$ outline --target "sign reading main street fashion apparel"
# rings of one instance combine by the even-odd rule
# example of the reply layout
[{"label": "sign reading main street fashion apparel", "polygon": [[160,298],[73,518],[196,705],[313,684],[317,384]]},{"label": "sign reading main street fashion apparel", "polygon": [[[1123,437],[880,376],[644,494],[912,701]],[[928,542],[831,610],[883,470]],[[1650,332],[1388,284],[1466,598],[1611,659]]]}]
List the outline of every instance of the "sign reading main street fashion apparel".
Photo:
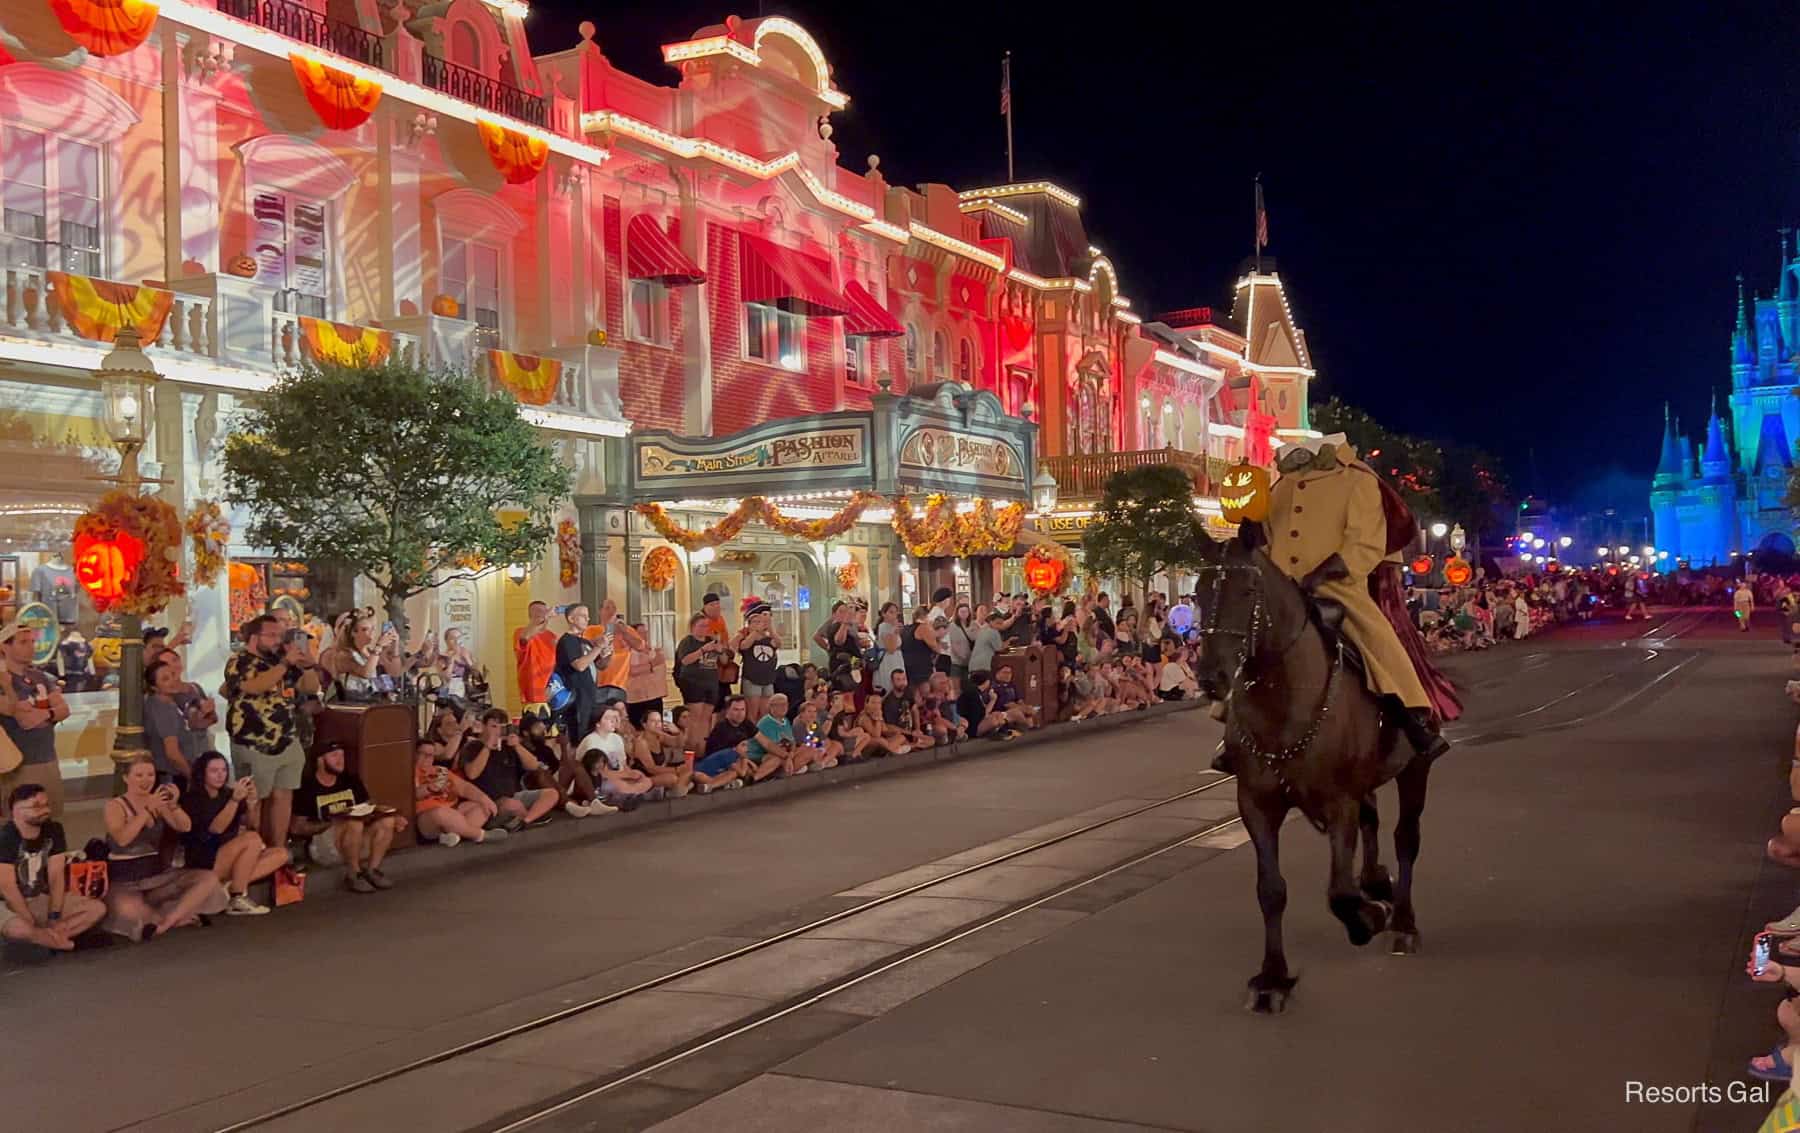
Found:
[{"label": "sign reading main street fashion apparel", "polygon": [[864,462],[867,430],[859,428],[843,428],[776,437],[719,452],[707,453],[682,452],[661,444],[647,443],[638,448],[638,473],[640,477],[694,476],[745,471],[771,472],[809,468],[833,468],[854,467]]}]

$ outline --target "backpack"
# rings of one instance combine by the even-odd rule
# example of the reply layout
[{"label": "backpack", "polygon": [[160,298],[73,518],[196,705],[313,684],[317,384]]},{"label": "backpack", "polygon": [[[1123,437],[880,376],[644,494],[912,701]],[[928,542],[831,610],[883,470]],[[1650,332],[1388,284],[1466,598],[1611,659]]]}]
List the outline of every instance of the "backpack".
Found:
[{"label": "backpack", "polygon": [[562,713],[574,700],[574,691],[566,685],[559,673],[553,671],[545,685],[545,702],[553,713]]}]

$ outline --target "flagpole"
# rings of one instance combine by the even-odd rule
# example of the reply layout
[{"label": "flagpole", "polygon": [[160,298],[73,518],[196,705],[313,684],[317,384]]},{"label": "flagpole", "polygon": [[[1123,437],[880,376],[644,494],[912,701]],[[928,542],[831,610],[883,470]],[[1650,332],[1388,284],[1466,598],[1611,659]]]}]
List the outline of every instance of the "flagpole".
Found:
[{"label": "flagpole", "polygon": [[1015,180],[1012,104],[1010,85],[1010,60],[1011,54],[1008,50],[1003,57],[1003,107],[1005,115],[1006,133],[1007,183],[1011,184]]},{"label": "flagpole", "polygon": [[1253,256],[1256,275],[1261,276],[1262,221],[1263,205],[1259,172],[1254,180],[1253,223]]}]

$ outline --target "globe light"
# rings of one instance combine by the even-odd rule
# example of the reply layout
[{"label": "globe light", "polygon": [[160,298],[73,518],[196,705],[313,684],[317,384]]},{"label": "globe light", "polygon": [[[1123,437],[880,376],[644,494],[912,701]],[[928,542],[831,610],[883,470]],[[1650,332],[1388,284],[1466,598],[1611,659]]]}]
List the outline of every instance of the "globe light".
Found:
[{"label": "globe light", "polygon": [[1530,545],[1534,540],[1534,534],[1528,530],[1522,531],[1518,537],[1520,541]]},{"label": "globe light", "polygon": [[1627,555],[1629,552],[1629,547],[1622,545],[1616,548],[1616,553],[1621,556]]},{"label": "globe light", "polygon": [[1644,546],[1642,553],[1646,558],[1654,557],[1655,553],[1655,548],[1651,546]]},{"label": "globe light", "polygon": [[1449,530],[1448,525],[1440,521],[1432,525],[1429,532],[1435,537],[1442,538],[1447,535]]},{"label": "globe light", "polygon": [[1640,556],[1633,554],[1629,556],[1629,562],[1634,565],[1640,564]]},{"label": "globe light", "polygon": [[1598,556],[1603,558],[1607,556],[1611,553],[1611,549],[1603,546],[1596,549]]},{"label": "globe light", "polygon": [[690,555],[690,560],[693,564],[700,565],[709,564],[715,560],[717,553],[716,548],[708,546],[697,549]]},{"label": "globe light", "polygon": [[1574,541],[1572,537],[1565,535],[1558,540],[1560,546],[1564,548],[1570,547]]},{"label": "globe light", "polygon": [[1534,549],[1540,549],[1540,550],[1546,546],[1546,541],[1541,538],[1536,538],[1532,540],[1532,545]]},{"label": "globe light", "polygon": [[1657,557],[1661,560],[1667,560],[1669,557],[1669,552],[1665,550],[1659,551]]}]

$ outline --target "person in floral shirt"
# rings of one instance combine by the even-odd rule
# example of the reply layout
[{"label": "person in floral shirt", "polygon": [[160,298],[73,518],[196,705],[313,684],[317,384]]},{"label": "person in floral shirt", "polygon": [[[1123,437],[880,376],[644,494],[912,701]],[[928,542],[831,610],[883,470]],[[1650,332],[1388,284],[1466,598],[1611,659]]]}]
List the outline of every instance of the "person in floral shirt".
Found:
[{"label": "person in floral shirt", "polygon": [[272,615],[254,617],[241,628],[246,647],[227,662],[221,694],[228,700],[227,722],[234,764],[251,774],[259,800],[257,820],[268,846],[285,849],[291,821],[294,791],[300,788],[305,757],[298,736],[298,699],[319,693],[319,674],[304,647]]}]

